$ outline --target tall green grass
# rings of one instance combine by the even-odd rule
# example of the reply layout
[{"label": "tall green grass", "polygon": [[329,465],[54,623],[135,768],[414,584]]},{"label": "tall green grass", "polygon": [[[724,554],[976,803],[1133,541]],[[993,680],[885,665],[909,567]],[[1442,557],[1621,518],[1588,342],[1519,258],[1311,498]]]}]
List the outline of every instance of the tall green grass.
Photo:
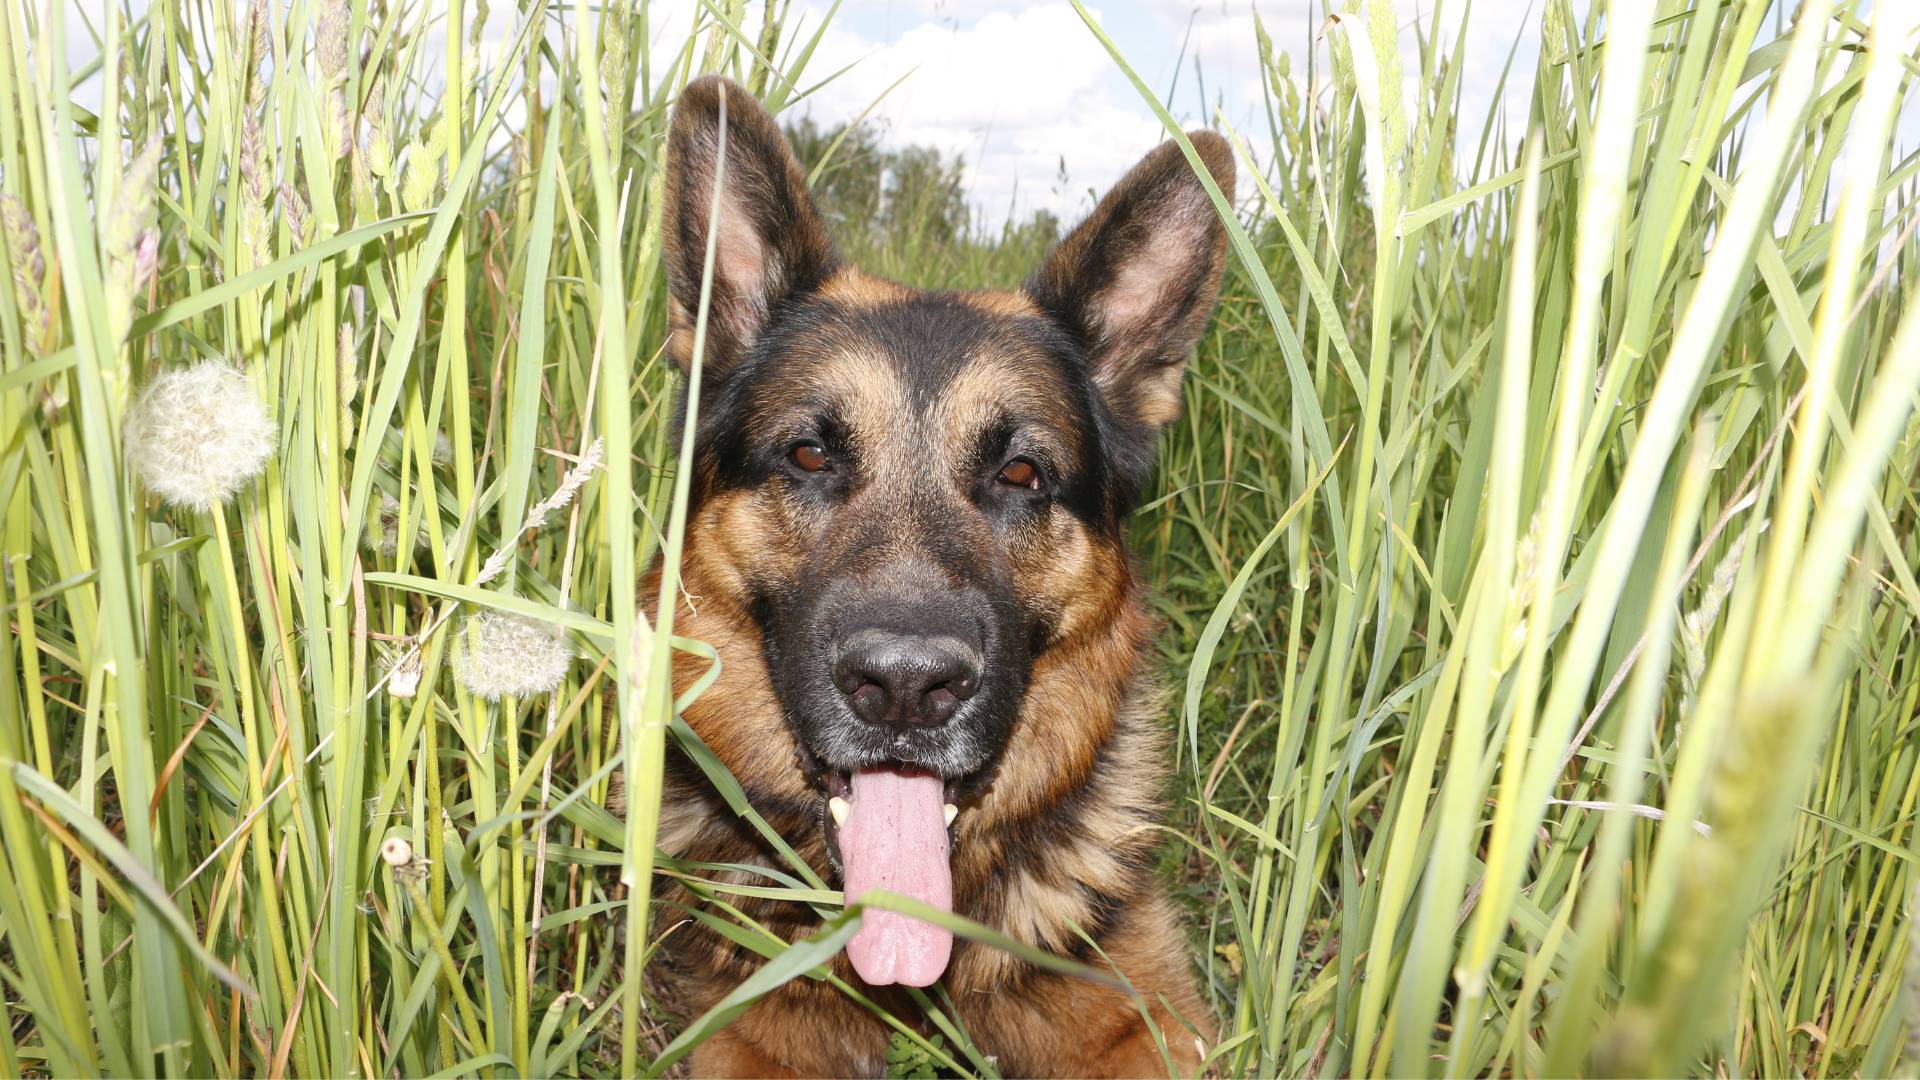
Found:
[{"label": "tall green grass", "polygon": [[[1267,109],[1246,131],[1228,282],[1137,535],[1162,616],[1175,748],[1165,878],[1195,913],[1194,955],[1223,1022],[1210,1067],[1231,1074],[1885,1073],[1901,1062],[1920,756],[1920,442],[1913,157],[1890,140],[1919,45],[1906,4],[1759,0],[1544,0],[1538,65],[1503,77],[1533,91],[1526,115],[1461,116],[1463,72],[1504,62],[1371,0],[1329,20],[1324,45],[1258,38]],[[733,73],[778,113],[838,74],[810,63],[818,33],[736,0],[701,0],[688,36],[659,48],[657,4],[312,1],[161,3],[110,7],[76,70],[59,3],[1,9],[0,555],[6,566],[0,673],[0,1066],[30,1074],[590,1074],[664,1070],[726,1017],[682,1018],[646,993],[649,947],[688,914],[651,903],[655,871],[694,880],[704,919],[772,957],[738,1002],[811,970],[851,932],[844,919],[794,949],[737,916],[724,882],[653,856],[660,758],[674,721],[664,664],[703,647],[647,623],[631,602],[648,565],[677,558],[682,524],[658,256],[661,138],[676,86],[703,70]],[[139,388],[204,357],[236,366],[277,425],[274,457],[235,497],[202,510],[153,498],[123,448]],[[898,214],[847,241],[867,266],[933,286],[1015,284],[1046,230],[918,227]],[[561,628],[578,656],[553,691],[487,701],[453,673],[486,608]],[[903,1017],[902,1054],[975,1075],[993,1064],[942,1012],[943,1041]],[[833,910],[839,895],[782,866],[764,887]]]}]

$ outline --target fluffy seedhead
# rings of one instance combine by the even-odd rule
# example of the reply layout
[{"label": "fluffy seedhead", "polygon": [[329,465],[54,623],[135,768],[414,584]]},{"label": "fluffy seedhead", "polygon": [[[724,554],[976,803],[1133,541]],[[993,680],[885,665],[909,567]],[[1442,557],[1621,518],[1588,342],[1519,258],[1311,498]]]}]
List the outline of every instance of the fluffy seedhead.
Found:
[{"label": "fluffy seedhead", "polygon": [[490,701],[506,697],[523,698],[551,692],[561,684],[575,655],[562,630],[549,623],[527,617],[488,610],[471,615],[459,630],[453,658],[454,670],[462,685],[475,695]]},{"label": "fluffy seedhead", "polygon": [[222,362],[206,361],[157,376],[140,394],[126,416],[124,435],[128,459],[143,484],[167,503],[205,510],[224,503],[261,472],[274,450],[276,428],[246,375]]}]

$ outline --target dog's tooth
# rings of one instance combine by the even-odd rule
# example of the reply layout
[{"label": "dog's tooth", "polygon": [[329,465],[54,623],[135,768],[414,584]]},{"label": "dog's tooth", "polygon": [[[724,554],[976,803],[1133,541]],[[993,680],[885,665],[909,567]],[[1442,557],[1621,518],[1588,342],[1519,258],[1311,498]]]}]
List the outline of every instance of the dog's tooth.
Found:
[{"label": "dog's tooth", "polygon": [[959,808],[954,804],[948,803],[943,806],[945,824],[950,827],[955,820],[959,812]]},{"label": "dog's tooth", "polygon": [[835,795],[829,801],[829,808],[836,825],[844,825],[850,813],[850,806],[846,799]]}]

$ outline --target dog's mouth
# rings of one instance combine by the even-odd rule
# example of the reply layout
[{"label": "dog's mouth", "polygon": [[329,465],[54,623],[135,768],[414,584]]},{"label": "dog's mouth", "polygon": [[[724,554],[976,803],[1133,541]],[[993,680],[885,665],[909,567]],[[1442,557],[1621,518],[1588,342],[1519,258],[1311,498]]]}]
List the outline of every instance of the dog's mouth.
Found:
[{"label": "dog's mouth", "polygon": [[[964,778],[953,780],[912,764],[889,762],[843,770],[819,765],[803,750],[802,760],[822,797],[820,816],[829,858],[840,868],[845,895],[850,904],[874,888],[894,892],[943,912],[952,912],[953,898],[950,859]],[[942,976],[952,953],[952,931],[894,911],[868,908],[846,952],[856,972],[868,985],[930,986]]]}]

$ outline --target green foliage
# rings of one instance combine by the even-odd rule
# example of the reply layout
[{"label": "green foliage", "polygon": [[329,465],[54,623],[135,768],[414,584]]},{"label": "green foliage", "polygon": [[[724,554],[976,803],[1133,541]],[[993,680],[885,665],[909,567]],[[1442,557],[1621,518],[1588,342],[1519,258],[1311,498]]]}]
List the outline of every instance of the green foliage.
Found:
[{"label": "green foliage", "polygon": [[812,181],[819,208],[830,223],[841,254],[872,272],[933,288],[1004,288],[1016,285],[1064,233],[1061,221],[1048,210],[989,228],[967,200],[964,162],[927,145],[893,146],[873,122],[823,128],[808,116],[786,124],[785,133]]},{"label": "green foliage", "polygon": [[[1327,53],[1259,35],[1267,116],[1246,133],[1222,310],[1196,356],[1137,540],[1165,627],[1174,753],[1166,876],[1193,916],[1195,958],[1223,1024],[1209,1067],[1220,1074],[1887,1074],[1901,1066],[1920,766],[1920,316],[1914,315],[1916,175],[1889,139],[1917,48],[1908,5],[1748,0],[1555,0],[1517,34],[1545,36],[1524,116],[1458,116],[1462,72],[1501,63],[1371,0],[1332,20]],[[989,225],[968,207],[962,163],[933,151],[797,118],[815,38],[736,0],[703,3],[689,38],[657,48],[653,7],[495,0],[506,40],[479,47],[486,4],[162,2],[108,6],[92,59],[74,71],[59,4],[0,8],[0,789],[0,1067],[32,1075],[658,1073],[728,1017],[680,1018],[645,994],[649,947],[685,915],[651,903],[659,767],[668,731],[737,798],[669,701],[669,650],[713,654],[636,615],[631,600],[649,564],[674,565],[683,538],[659,261],[660,146],[674,89],[699,70],[732,73],[782,113],[849,256],[875,272],[938,288],[1014,285],[1062,231],[1051,217]],[[274,421],[272,458],[207,507],[163,502],[137,481],[125,433],[138,388],[207,357],[233,364]],[[851,913],[795,946],[735,917],[733,877],[667,862],[704,900],[697,917],[772,958],[726,1009],[817,968],[852,932]],[[553,693],[489,701],[454,670],[457,631],[480,609],[520,617]],[[892,1024],[889,1075],[991,1075],[994,1064],[933,993]],[[808,904],[839,900],[805,869],[760,887]]]},{"label": "green foliage", "polygon": [[[932,1080],[939,1075],[932,1056],[928,1050],[915,1045],[901,1034],[897,1032],[890,1036],[888,1048],[885,1056],[886,1076],[891,1080]],[[941,1049],[944,1041],[941,1036],[935,1035],[930,1042],[934,1049]]]}]

